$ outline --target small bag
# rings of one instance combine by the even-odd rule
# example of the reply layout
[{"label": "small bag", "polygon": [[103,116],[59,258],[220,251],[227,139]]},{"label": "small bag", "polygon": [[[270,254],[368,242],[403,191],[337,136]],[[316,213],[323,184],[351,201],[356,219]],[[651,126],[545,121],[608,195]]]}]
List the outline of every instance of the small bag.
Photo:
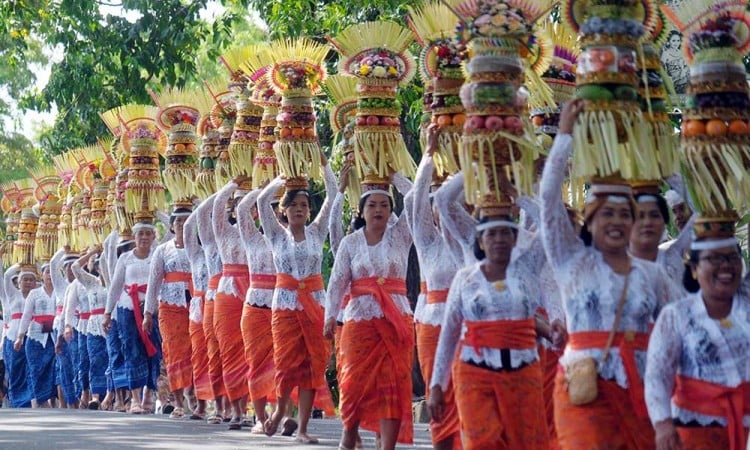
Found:
[{"label": "small bag", "polygon": [[52,333],[53,331],[53,321],[44,321],[40,323],[41,325],[41,329],[42,333]]},{"label": "small bag", "polygon": [[[565,374],[570,403],[577,406],[588,404],[596,400],[598,396],[598,365],[596,361],[593,357],[585,357],[568,364],[565,368]],[[601,363],[605,362],[607,358],[616,333],[618,329],[623,308],[627,296],[627,292],[629,277],[630,265],[628,265],[628,270],[616,313],[615,320],[603,353]]]}]

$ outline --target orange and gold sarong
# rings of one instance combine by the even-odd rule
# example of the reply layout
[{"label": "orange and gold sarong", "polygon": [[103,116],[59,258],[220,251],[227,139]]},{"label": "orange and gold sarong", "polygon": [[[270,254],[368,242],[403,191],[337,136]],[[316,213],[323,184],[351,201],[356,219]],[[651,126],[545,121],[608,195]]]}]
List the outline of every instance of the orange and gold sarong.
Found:
[{"label": "orange and gold sarong", "polygon": [[559,449],[554,421],[554,404],[553,397],[556,376],[559,364],[559,359],[561,353],[543,345],[539,345],[538,348],[543,375],[543,397],[545,405],[545,410],[548,428],[550,435],[550,449],[555,450]]},{"label": "orange and gold sarong", "polygon": [[[750,414],[750,381],[733,388],[684,376],[677,376],[673,398],[674,404],[683,409],[706,415],[726,417],[727,425],[725,432],[729,446],[716,446],[712,448],[726,448],[730,450],[740,450],[745,448],[748,433],[743,424],[744,415]],[[688,442],[683,440],[683,444],[688,445]]]},{"label": "orange and gold sarong", "polygon": [[220,350],[222,366],[222,373],[228,399],[232,401],[248,396],[248,384],[247,380],[248,368],[244,356],[244,345],[241,333],[241,324],[242,312],[246,293],[249,286],[249,274],[247,265],[235,264],[224,264],[222,278],[231,278],[237,290],[237,296],[217,291],[214,308],[214,329]]},{"label": "orange and gold sarong", "polygon": [[458,406],[464,450],[534,449],[545,450],[549,449],[542,395],[542,376],[540,364],[536,362],[515,371],[496,371],[475,366],[462,361],[456,361],[453,369],[456,402]]},{"label": "orange and gold sarong", "polygon": [[302,390],[316,390],[314,404],[317,408],[322,409],[327,416],[335,416],[335,411],[331,395],[325,379],[325,372],[329,359],[329,346],[323,335],[323,307],[314,300],[312,292],[324,290],[323,280],[319,274],[299,281],[288,274],[278,273],[276,287],[296,291],[298,299],[304,310],[273,310],[271,323],[274,346],[274,364],[276,368],[275,381],[277,398],[292,391],[297,387]]},{"label": "orange and gold sarong", "polygon": [[[213,392],[216,398],[226,396],[226,390],[224,385],[222,369],[222,363],[219,345],[216,336],[214,328],[214,310],[215,300],[205,302],[204,307],[203,324],[206,341],[209,366],[209,376]],[[208,289],[214,291],[217,289],[219,280],[222,276],[219,274],[209,278]]]},{"label": "orange and gold sarong", "polygon": [[193,384],[193,378],[191,358],[192,351],[189,327],[189,312],[187,307],[172,305],[160,301],[158,308],[159,327],[162,337],[162,350],[170,391],[187,388]]},{"label": "orange and gold sarong", "polygon": [[406,295],[405,280],[370,277],[351,281],[351,299],[368,294],[373,296],[383,311],[384,317],[367,320],[346,322],[342,332],[342,346],[343,362],[341,382],[341,416],[345,427],[350,430],[357,424],[366,429],[379,432],[381,419],[401,420],[398,442],[409,444],[413,443],[412,385],[411,374],[413,359],[414,341],[413,320],[411,316],[402,314],[390,295]]},{"label": "orange and gold sarong", "polygon": [[250,305],[246,303],[243,308],[241,326],[245,352],[245,358],[249,368],[248,377],[250,400],[265,399],[270,402],[276,401],[274,378],[275,374],[273,341],[271,322],[272,313],[270,308],[264,308]]},{"label": "orange and gold sarong", "polygon": [[554,396],[555,422],[559,446],[564,450],[595,449],[607,449],[611,448],[631,450],[655,449],[655,434],[649,419],[640,417],[635,414],[629,390],[621,387],[615,382],[598,378],[598,398],[589,404],[577,406],[570,403],[563,368],[559,367],[555,383]]},{"label": "orange and gold sarong", "polygon": [[[210,400],[215,398],[210,381],[208,367],[208,357],[205,334],[202,323],[189,321],[189,329],[192,352],[191,355],[191,361],[193,376],[193,382],[196,398],[199,400]],[[205,293],[202,291],[194,291],[192,301],[197,301],[201,302],[201,308],[205,307],[204,298]]]},{"label": "orange and gold sarong", "polygon": [[[726,427],[717,426],[707,427],[695,426],[697,427],[682,427],[678,425],[676,427],[681,443],[681,450],[704,450],[731,449],[729,434]],[[748,428],[744,428],[744,438],[747,442],[748,434]]]}]

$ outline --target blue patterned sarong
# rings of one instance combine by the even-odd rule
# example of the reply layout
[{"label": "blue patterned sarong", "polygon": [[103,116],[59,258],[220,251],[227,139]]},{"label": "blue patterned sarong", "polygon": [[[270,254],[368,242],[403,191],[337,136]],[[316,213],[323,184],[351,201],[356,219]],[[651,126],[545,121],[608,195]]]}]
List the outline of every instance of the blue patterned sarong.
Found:
[{"label": "blue patterned sarong", "polygon": [[[148,357],[136,325],[133,311],[118,306],[117,313],[117,319],[122,352],[125,359],[124,370],[128,383],[128,388],[132,389],[146,387],[156,390],[159,375],[161,358],[161,339],[156,321],[154,321],[150,337],[158,352],[152,357]],[[117,374],[113,370],[113,376],[117,385]]]},{"label": "blue patterned sarong", "polygon": [[87,346],[89,358],[89,376],[91,393],[102,396],[106,395],[107,389],[107,380],[106,373],[108,365],[108,356],[106,339],[102,336],[88,335],[87,340]]},{"label": "blue patterned sarong", "polygon": [[77,403],[79,398],[76,394],[75,383],[75,376],[73,366],[71,342],[70,345],[63,337],[62,342],[62,349],[60,354],[56,356],[59,384],[61,388],[63,396],[67,404],[72,405]]},{"label": "blue patterned sarong", "polygon": [[8,392],[10,407],[17,408],[31,407],[32,394],[25,351],[21,350],[17,352],[13,349],[13,342],[6,338],[3,345],[4,358],[8,373]]},{"label": "blue patterned sarong", "polygon": [[89,379],[90,363],[88,349],[88,341],[89,335],[84,333],[78,332],[78,341],[79,363],[77,367],[77,376],[79,379],[79,384],[83,390],[90,390],[90,377]]},{"label": "blue patterned sarong", "polygon": [[128,388],[128,382],[127,375],[125,371],[125,362],[122,350],[122,343],[120,339],[119,320],[112,319],[111,326],[107,338],[107,350],[109,357],[109,365],[108,369],[112,382],[113,390],[118,389]]},{"label": "blue patterned sarong", "polygon": [[32,392],[34,397],[38,403],[43,403],[52,398],[56,398],[56,391],[54,383],[54,344],[51,335],[47,334],[47,345],[43,347],[41,343],[27,337],[25,343],[25,351],[30,375]]}]

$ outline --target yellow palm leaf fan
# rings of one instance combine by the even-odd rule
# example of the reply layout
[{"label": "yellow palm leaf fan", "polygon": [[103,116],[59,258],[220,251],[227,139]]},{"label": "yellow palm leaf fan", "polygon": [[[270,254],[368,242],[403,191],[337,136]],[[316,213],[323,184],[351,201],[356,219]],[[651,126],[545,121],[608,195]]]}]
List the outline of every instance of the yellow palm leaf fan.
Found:
[{"label": "yellow palm leaf fan", "polygon": [[[357,151],[354,140],[354,130],[357,108],[357,78],[345,75],[338,74],[328,77],[323,85],[323,90],[327,94],[331,104],[329,111],[329,120],[335,137],[339,137],[339,141],[334,148],[334,152],[342,154],[345,161],[351,164],[355,164],[355,155]],[[349,171],[346,191],[350,204],[356,205],[361,195],[360,179],[357,170]]]},{"label": "yellow palm leaf fan", "polygon": [[209,82],[204,80],[204,86],[214,102],[209,114],[211,126],[216,129],[218,136],[218,141],[214,149],[215,155],[214,173],[215,181],[215,186],[214,191],[225,184],[234,177],[231,163],[231,159],[228,151],[234,126],[237,116],[236,104],[237,94],[224,86],[223,80],[216,80]]},{"label": "yellow palm leaf fan", "polygon": [[32,178],[27,178],[15,181],[18,192],[15,211],[19,218],[16,233],[16,237],[13,244],[13,262],[23,265],[22,270],[35,267],[34,252],[34,248],[39,219],[32,208],[35,202],[34,194],[35,184]]},{"label": "yellow palm leaf fan", "polygon": [[30,173],[32,178],[36,184],[34,195],[38,203],[39,215],[39,221],[35,240],[34,255],[36,259],[41,262],[46,262],[50,260],[52,256],[58,248],[58,235],[57,228],[59,223],[62,203],[56,193],[61,180],[57,174],[54,165],[47,165],[39,168]]}]

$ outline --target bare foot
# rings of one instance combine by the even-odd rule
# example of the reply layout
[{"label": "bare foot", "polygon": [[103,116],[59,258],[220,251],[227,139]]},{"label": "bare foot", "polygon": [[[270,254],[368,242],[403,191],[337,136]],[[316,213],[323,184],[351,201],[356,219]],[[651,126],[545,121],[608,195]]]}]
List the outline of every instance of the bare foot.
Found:
[{"label": "bare foot", "polygon": [[298,432],[295,441],[299,443],[308,444],[315,444],[319,443],[319,442],[318,438],[311,436],[310,435],[306,433]]}]

